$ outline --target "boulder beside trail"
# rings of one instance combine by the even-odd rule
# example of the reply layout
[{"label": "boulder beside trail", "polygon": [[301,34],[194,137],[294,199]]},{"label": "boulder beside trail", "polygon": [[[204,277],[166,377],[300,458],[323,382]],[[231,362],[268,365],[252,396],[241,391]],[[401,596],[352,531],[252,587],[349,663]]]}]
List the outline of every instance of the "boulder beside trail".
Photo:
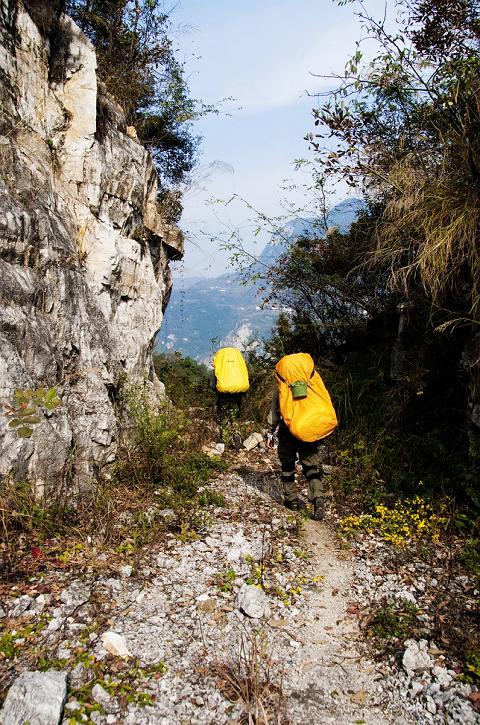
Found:
[{"label": "boulder beside trail", "polygon": [[57,671],[38,672],[34,671],[25,671],[13,683],[8,693],[4,704],[0,712],[0,722],[4,725],[50,725],[57,725],[61,720],[67,692],[66,673]]},{"label": "boulder beside trail", "polygon": [[243,443],[243,447],[248,451],[251,450],[263,442],[263,435],[257,432],[253,432]]}]

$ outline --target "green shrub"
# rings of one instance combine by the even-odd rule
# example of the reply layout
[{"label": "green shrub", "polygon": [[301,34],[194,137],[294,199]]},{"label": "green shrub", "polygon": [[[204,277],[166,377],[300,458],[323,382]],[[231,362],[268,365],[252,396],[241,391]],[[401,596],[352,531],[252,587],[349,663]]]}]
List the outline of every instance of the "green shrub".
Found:
[{"label": "green shrub", "polygon": [[463,543],[462,549],[456,559],[472,574],[478,579],[480,579],[480,539],[478,538],[465,539]]},{"label": "green shrub", "polygon": [[223,465],[218,459],[210,457],[200,450],[204,427],[197,421],[193,421],[187,413],[177,409],[166,403],[158,410],[154,410],[140,387],[128,389],[126,396],[126,402],[135,427],[124,436],[119,450],[116,471],[116,480],[122,483],[128,483],[141,489],[154,492],[159,503],[166,507],[181,512],[191,511],[209,502],[202,485],[211,477],[213,472],[223,469]]},{"label": "green shrub", "polygon": [[465,669],[463,677],[464,681],[477,685],[480,681],[480,652],[476,651],[471,652],[467,653],[465,665]]},{"label": "green shrub", "polygon": [[50,412],[60,405],[61,401],[57,394],[56,388],[47,389],[41,388],[36,389],[18,389],[15,391],[14,398],[10,405],[3,405],[5,410],[4,415],[8,420],[8,427],[15,430],[17,434],[20,438],[28,438],[32,436],[34,426],[42,422],[43,409]]},{"label": "green shrub", "polygon": [[393,651],[398,644],[413,636],[419,636],[420,632],[417,617],[419,611],[417,607],[409,602],[403,601],[394,606],[386,604],[377,611],[371,620],[367,630],[369,635],[375,638],[377,644],[388,651]]},{"label": "green shrub", "polygon": [[[215,110],[191,98],[185,78],[183,64],[177,59],[174,46],[169,36],[170,22],[162,0],[132,3],[127,0],[67,0],[66,11],[78,24],[94,45],[96,52],[99,77],[106,89],[124,110],[127,124],[135,126],[141,142],[152,150],[160,175],[162,190],[170,186],[175,186],[184,181],[195,164],[199,140],[192,132],[191,121],[204,114]],[[54,38],[54,45],[59,45],[58,39]]]},{"label": "green shrub", "polygon": [[165,385],[167,395],[174,403],[177,408],[202,407],[202,414],[208,418],[213,418],[215,401],[215,395],[209,386],[209,380],[210,374],[208,368],[189,357],[183,357],[181,352],[154,354],[154,363],[156,374]]}]

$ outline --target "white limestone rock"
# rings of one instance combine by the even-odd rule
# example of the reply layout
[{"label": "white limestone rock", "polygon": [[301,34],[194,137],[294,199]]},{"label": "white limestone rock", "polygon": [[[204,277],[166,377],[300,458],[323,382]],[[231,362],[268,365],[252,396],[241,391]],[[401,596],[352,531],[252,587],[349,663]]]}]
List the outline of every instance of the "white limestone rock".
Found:
[{"label": "white limestone rock", "polygon": [[251,450],[263,442],[263,435],[257,432],[253,432],[243,443],[243,447],[248,451]]},{"label": "white limestone rock", "polygon": [[112,699],[108,692],[99,684],[97,682],[92,689],[92,697],[95,702],[103,706],[108,705]]},{"label": "white limestone rock", "polygon": [[127,646],[126,641],[124,636],[114,631],[106,631],[101,638],[102,645],[106,651],[115,656],[126,657],[130,656],[131,654]]},{"label": "white limestone rock", "polygon": [[212,457],[221,457],[225,450],[225,443],[217,443],[215,444],[206,445],[202,447],[203,452]]},{"label": "white limestone rock", "polygon": [[[95,54],[92,45],[71,19],[59,14],[60,2],[3,3],[0,15],[0,73],[2,80],[0,123],[4,134],[0,139],[0,276],[2,280],[2,302],[0,308],[0,404],[10,402],[16,388],[56,387],[63,404],[36,424],[32,437],[23,439],[5,426],[0,426],[0,475],[12,472],[18,479],[35,481],[40,495],[67,471],[73,472],[72,488],[85,487],[99,468],[115,460],[118,432],[115,402],[124,379],[142,382],[150,399],[159,402],[163,390],[153,371],[151,360],[152,341],[159,328],[171,286],[168,260],[182,255],[183,243],[180,232],[163,221],[157,202],[157,173],[151,156],[126,127],[122,111],[97,85]],[[45,33],[53,26],[68,39],[68,57],[57,56]],[[44,25],[48,12],[49,26]]]},{"label": "white limestone rock", "polygon": [[432,670],[432,674],[438,684],[442,687],[448,687],[453,680],[453,677],[449,673],[447,669],[439,666],[435,666]]},{"label": "white limestone rock", "polygon": [[28,595],[23,595],[16,599],[14,605],[9,613],[11,617],[18,617],[24,615],[30,608],[34,602],[33,598]]},{"label": "white limestone rock", "polygon": [[406,648],[402,660],[403,667],[410,676],[431,670],[434,664],[430,656],[427,651],[428,643],[424,640],[420,640],[420,642],[413,640],[407,640],[405,643]]},{"label": "white limestone rock", "polygon": [[91,678],[91,674],[84,664],[80,661],[75,667],[69,674],[70,685],[75,689],[79,688],[86,684]]},{"label": "white limestone rock", "polygon": [[414,596],[410,591],[406,590],[401,590],[403,591],[396,592],[394,596],[395,599],[400,602],[406,602],[415,606],[418,605]]},{"label": "white limestone rock", "polygon": [[91,587],[78,578],[72,582],[68,588],[61,591],[60,598],[61,602],[69,609],[78,607],[88,602],[91,594]]},{"label": "white limestone rock", "polygon": [[236,596],[236,606],[242,613],[249,617],[258,619],[264,617],[268,618],[271,615],[268,598],[263,589],[244,583]]},{"label": "white limestone rock", "polygon": [[25,723],[32,725],[56,725],[60,722],[67,693],[66,673],[57,671],[38,672],[34,671],[28,671],[22,673],[13,683],[8,693],[4,704],[0,712],[0,722],[4,725],[19,725]]}]

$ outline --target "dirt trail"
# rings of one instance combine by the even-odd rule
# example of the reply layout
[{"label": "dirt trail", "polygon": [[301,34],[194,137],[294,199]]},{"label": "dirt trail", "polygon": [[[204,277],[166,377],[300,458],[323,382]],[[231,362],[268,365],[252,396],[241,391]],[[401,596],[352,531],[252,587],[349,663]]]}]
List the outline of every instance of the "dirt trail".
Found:
[{"label": "dirt trail", "polygon": [[[431,715],[420,701],[414,718],[406,712],[407,694],[410,712],[412,700],[411,682],[399,682],[392,667],[384,679],[382,666],[369,659],[352,605],[353,588],[363,564],[341,546],[328,522],[300,521],[278,502],[279,494],[273,459],[265,452],[240,453],[234,467],[213,483],[214,488],[225,495],[226,505],[210,510],[200,531],[180,538],[172,533],[137,564],[93,576],[64,574],[61,591],[41,610],[49,621],[35,645],[62,663],[70,684],[63,725],[74,721],[108,725],[301,725],[405,725],[439,723],[476,723],[475,716],[467,720],[462,710],[454,719],[444,719],[441,713]],[[105,626],[95,622],[108,622],[108,628],[122,638],[129,655],[126,662],[110,656],[104,647]],[[10,612],[35,614],[36,599],[21,597],[4,602]],[[242,592],[253,599],[255,616],[248,616],[248,606],[240,601]],[[132,664],[141,674],[132,681]],[[265,717],[253,719],[257,708]],[[88,702],[89,719],[82,717]],[[101,707],[92,711],[92,703]]]},{"label": "dirt trail", "polygon": [[[359,647],[359,628],[347,611],[354,566],[348,552],[342,551],[328,525],[307,520],[299,531],[292,530],[292,516],[274,500],[276,479],[267,467],[226,473],[216,486],[226,494],[227,506],[208,527],[202,540],[178,546],[178,542],[155,560],[155,576],[140,602],[119,625],[133,654],[143,660],[154,662],[161,657],[169,669],[154,688],[156,705],[142,710],[131,707],[123,722],[138,725],[154,724],[244,723],[259,703],[269,718],[258,722],[306,725],[319,723],[345,725],[356,723],[408,725],[416,721],[403,717],[401,704],[385,689],[374,663],[363,657]],[[247,583],[258,593],[251,585],[260,564],[264,569],[264,586],[268,606],[261,618],[246,617],[238,608],[238,590]],[[245,682],[252,677],[252,665],[266,684],[258,700],[230,702],[233,687],[225,683],[230,676],[239,692],[245,691]],[[256,662],[241,656],[242,649],[248,652],[257,647]],[[234,572],[235,581],[225,579],[227,572]],[[277,703],[280,690],[284,693],[281,704]]]},{"label": "dirt trail", "polygon": [[325,523],[306,521],[302,532],[306,545],[313,554],[311,565],[324,579],[319,591],[307,593],[302,608],[305,612],[306,622],[302,629],[302,639],[306,642],[300,667],[311,691],[323,692],[326,706],[316,720],[309,706],[310,718],[303,722],[342,723],[352,723],[358,721],[380,725],[388,723],[414,723],[402,714],[400,703],[392,702],[390,693],[386,692],[382,686],[382,677],[375,665],[362,654],[361,634],[356,620],[348,615],[348,605],[351,598],[351,585],[354,574],[354,563],[351,557],[339,547],[336,537]]}]

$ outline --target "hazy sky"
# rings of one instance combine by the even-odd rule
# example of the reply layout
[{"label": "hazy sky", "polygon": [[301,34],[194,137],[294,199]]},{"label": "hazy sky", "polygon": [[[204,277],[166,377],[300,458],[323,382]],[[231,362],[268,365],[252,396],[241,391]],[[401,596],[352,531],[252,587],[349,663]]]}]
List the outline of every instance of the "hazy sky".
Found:
[{"label": "hazy sky", "polygon": [[[216,275],[225,271],[228,256],[207,240],[207,234],[228,234],[229,229],[238,228],[243,231],[247,245],[255,249],[249,221],[253,214],[242,204],[209,204],[210,198],[227,199],[237,193],[255,208],[269,215],[282,214],[282,180],[293,177],[298,184],[308,182],[307,175],[293,171],[293,160],[310,155],[303,135],[312,129],[311,112],[316,100],[306,95],[328,87],[328,81],[316,78],[312,74],[341,73],[361,33],[352,5],[340,8],[331,0],[179,0],[172,13],[175,43],[179,49],[179,57],[185,60],[188,80],[193,96],[214,104],[227,97],[235,98],[220,105],[224,112],[206,117],[195,124],[195,129],[202,138],[200,164],[196,172],[196,182],[186,194],[181,225],[187,236],[184,265],[185,275]],[[366,0],[366,6],[376,14],[382,14],[385,0]],[[345,190],[338,189],[338,200],[345,197]],[[300,199],[298,191],[289,197]],[[264,238],[256,246],[263,246]]]}]

